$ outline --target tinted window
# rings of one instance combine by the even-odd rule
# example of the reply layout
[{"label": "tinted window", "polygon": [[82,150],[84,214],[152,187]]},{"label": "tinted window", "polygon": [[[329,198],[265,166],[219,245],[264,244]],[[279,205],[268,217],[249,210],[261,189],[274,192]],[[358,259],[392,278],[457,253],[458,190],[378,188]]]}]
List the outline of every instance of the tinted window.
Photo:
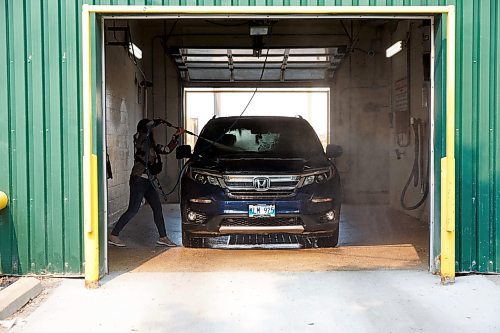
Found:
[{"label": "tinted window", "polygon": [[240,119],[234,125],[234,118],[213,120],[206,125],[200,136],[212,141],[216,140],[217,144],[211,144],[207,140],[199,139],[195,147],[195,154],[211,157],[234,157],[238,156],[247,157],[282,157],[307,158],[319,154],[323,154],[323,149],[315,132],[307,122],[299,119],[275,118],[250,118]]}]

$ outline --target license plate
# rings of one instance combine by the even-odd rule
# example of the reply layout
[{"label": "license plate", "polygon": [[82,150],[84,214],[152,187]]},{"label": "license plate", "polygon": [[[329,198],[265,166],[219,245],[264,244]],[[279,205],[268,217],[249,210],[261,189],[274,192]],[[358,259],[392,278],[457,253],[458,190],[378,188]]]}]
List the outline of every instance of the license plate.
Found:
[{"label": "license plate", "polygon": [[275,205],[258,204],[256,205],[249,205],[249,217],[275,217],[276,214]]}]

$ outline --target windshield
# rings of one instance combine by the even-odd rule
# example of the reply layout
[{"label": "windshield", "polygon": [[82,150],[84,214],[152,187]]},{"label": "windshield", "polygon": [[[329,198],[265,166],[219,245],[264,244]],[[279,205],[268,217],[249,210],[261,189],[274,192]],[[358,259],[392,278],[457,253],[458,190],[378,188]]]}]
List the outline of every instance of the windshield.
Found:
[{"label": "windshield", "polygon": [[[207,157],[229,157],[272,158],[301,158],[308,159],[319,154],[323,154],[323,148],[316,134],[310,125],[304,120],[293,118],[258,117],[260,118],[247,118],[239,119],[234,126],[230,129],[236,118],[224,118],[211,121],[206,125],[200,136],[209,140],[198,139],[194,151],[195,155],[201,155]],[[216,141],[220,144],[212,144],[207,140]]]}]

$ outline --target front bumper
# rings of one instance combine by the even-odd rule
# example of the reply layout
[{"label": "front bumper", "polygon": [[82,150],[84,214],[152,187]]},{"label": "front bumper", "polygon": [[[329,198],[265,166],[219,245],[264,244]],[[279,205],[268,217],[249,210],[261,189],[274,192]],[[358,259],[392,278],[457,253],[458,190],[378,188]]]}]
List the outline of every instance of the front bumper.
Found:
[{"label": "front bumper", "polygon": [[[193,203],[188,199],[181,205],[182,213],[182,223],[183,231],[200,236],[216,236],[230,234],[265,234],[282,233],[325,236],[333,234],[338,230],[340,207],[331,202],[321,203],[312,203],[308,196],[299,195],[298,198],[271,201],[267,200],[238,201],[232,200],[222,200],[218,201],[211,199],[211,203]],[[276,217],[268,217],[250,218],[248,214],[248,207],[252,204],[273,204],[276,208]],[[194,221],[190,221],[187,217],[189,212],[195,212],[198,218]],[[334,217],[331,221],[325,216],[329,212],[333,212]]]},{"label": "front bumper", "polygon": [[[224,189],[214,185],[200,184],[187,177],[183,177],[181,185],[181,204],[182,226],[183,232],[196,236],[216,236],[230,234],[268,234],[283,233],[316,236],[329,236],[338,232],[340,211],[340,184],[338,176],[325,183],[312,185],[295,190],[293,196],[268,199],[257,198],[247,199],[235,199],[230,197]],[[272,218],[249,218],[249,205],[260,204],[275,205],[276,216]],[[199,218],[192,222],[187,217],[189,212],[194,212]],[[313,198],[332,198],[332,201],[322,202],[313,202]],[[328,212],[333,212],[334,218],[329,220],[325,217]]]}]

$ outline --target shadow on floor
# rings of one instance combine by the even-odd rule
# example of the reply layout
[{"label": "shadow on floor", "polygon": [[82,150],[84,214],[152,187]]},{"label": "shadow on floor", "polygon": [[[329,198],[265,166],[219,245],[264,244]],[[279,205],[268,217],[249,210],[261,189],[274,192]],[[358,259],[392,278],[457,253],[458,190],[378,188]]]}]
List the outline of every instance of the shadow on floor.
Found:
[{"label": "shadow on floor", "polygon": [[[128,245],[124,248],[119,248],[108,244],[108,256],[109,272],[126,272],[131,271],[165,252],[173,249],[155,244],[159,236],[153,220],[153,215],[150,206],[146,204],[141,207],[138,213],[125,227],[119,237]],[[180,216],[179,205],[175,204],[163,204],[163,213],[168,236],[179,246],[182,246],[180,223]],[[111,231],[112,227],[111,225],[107,234]]]}]

